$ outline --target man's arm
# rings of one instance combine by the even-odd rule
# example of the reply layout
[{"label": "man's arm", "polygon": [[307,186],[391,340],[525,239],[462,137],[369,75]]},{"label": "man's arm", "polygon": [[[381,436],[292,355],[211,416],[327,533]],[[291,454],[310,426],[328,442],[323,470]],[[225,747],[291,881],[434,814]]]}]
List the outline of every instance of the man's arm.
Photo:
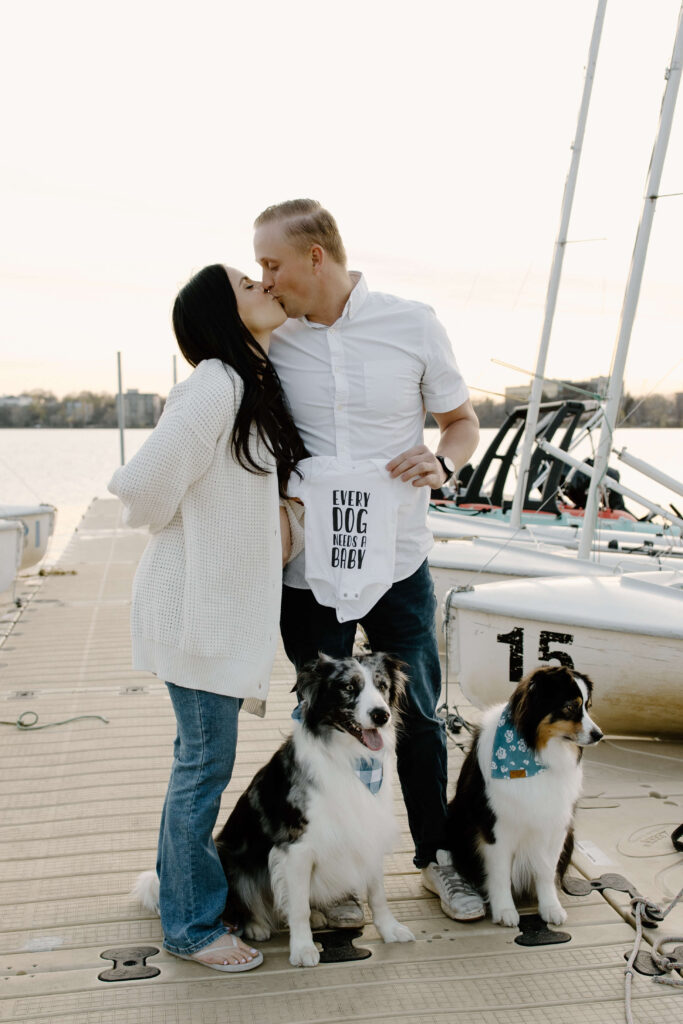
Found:
[{"label": "man's arm", "polygon": [[476,449],[479,439],[479,422],[469,399],[455,409],[447,412],[433,414],[441,433],[436,453],[431,452],[425,445],[419,445],[400,454],[390,461],[386,467],[394,478],[400,477],[414,486],[427,486],[435,490],[445,483],[446,475],[436,458],[436,454],[447,457],[454,463],[457,471],[466,463]]}]

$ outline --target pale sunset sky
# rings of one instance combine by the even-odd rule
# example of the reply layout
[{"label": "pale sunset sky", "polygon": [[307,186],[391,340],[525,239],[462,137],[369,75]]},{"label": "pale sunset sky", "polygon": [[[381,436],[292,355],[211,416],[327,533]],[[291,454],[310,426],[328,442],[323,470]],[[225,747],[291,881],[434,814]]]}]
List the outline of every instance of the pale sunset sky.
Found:
[{"label": "pale sunset sky", "polygon": [[[229,262],[256,276],[251,243],[253,218],[267,205],[292,197],[317,197],[337,217],[353,269],[364,270],[370,287],[429,302],[444,322],[468,384],[498,393],[529,378],[493,364],[492,358],[533,368],[596,5],[595,0],[366,0],[236,3],[231,0],[120,0],[116,4],[90,0],[1,0],[0,76],[2,87],[0,169],[0,395],[41,387],[61,395],[79,390],[116,391],[116,350],[123,352],[124,387],[167,394],[171,385],[174,344],[169,315],[175,292],[193,272],[209,262]],[[569,236],[566,259],[548,366],[548,376],[574,379],[608,373],[680,6],[679,0],[609,0]],[[659,200],[626,374],[631,393],[683,391],[683,195]],[[683,193],[683,96],[679,98],[660,192]],[[190,372],[178,359],[179,377]]]}]

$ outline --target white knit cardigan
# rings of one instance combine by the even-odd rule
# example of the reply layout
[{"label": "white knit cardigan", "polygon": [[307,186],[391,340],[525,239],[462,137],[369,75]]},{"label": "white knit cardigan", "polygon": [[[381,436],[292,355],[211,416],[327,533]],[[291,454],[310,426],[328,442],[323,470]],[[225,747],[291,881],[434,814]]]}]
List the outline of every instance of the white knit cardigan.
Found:
[{"label": "white knit cardigan", "polygon": [[133,527],[148,526],[152,535],[140,561],[133,584],[131,620],[133,665],[177,685],[227,695],[265,700],[277,642],[281,587],[281,553],[278,488],[273,457],[251,435],[261,463],[271,470],[266,476],[248,472],[235,461],[229,444],[243,389],[241,378],[218,359],[201,361],[189,378],[172,388],[157,427],[130,462],[116,471],[108,486],[125,504],[124,522]]}]

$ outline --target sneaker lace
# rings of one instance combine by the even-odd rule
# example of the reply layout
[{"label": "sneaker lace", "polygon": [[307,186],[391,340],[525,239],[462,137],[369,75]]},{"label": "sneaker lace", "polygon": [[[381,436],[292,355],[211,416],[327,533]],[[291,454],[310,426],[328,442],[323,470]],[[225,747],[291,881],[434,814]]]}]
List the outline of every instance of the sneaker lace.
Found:
[{"label": "sneaker lace", "polygon": [[479,895],[475,889],[451,866],[439,866],[435,869],[439,874],[443,882],[449,897],[468,896],[476,899],[480,899]]}]

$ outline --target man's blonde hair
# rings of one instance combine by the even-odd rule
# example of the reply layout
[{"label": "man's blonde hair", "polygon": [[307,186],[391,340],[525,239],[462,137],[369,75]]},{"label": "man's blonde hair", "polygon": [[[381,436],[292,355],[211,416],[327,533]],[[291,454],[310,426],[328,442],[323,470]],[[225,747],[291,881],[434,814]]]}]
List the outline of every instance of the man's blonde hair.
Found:
[{"label": "man's blonde hair", "polygon": [[333,260],[345,267],[347,259],[343,243],[336,222],[333,217],[318,201],[310,199],[296,199],[269,206],[259,215],[254,223],[255,228],[274,222],[284,222],[283,229],[286,238],[298,249],[305,250],[312,244],[319,244]]}]

